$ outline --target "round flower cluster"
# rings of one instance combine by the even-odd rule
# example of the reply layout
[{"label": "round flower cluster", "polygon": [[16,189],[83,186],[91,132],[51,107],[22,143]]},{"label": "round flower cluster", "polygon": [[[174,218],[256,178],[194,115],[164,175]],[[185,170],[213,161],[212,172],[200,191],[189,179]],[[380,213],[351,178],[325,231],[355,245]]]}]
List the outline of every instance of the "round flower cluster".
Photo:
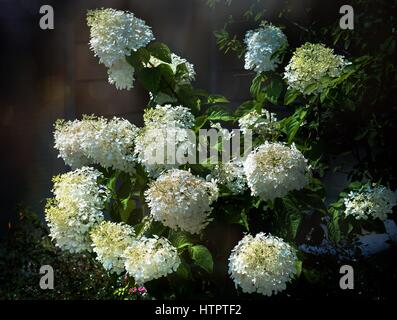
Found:
[{"label": "round flower cluster", "polygon": [[258,73],[266,71],[274,71],[280,62],[280,58],[274,55],[281,47],[289,45],[287,39],[281,29],[272,25],[267,25],[256,30],[251,30],[247,32],[244,41],[247,46],[247,50],[245,56],[245,69],[250,70],[254,70]]},{"label": "round flower cluster", "polygon": [[125,260],[125,268],[128,274],[132,276],[137,284],[141,285],[148,281],[162,277],[177,270],[181,262],[176,249],[166,238],[160,238],[156,237],[148,238],[143,237],[133,242],[124,252],[123,257]]},{"label": "round flower cluster", "polygon": [[110,195],[109,190],[103,185],[98,185],[97,180],[103,175],[98,171],[88,167],[83,168],[54,177],[53,180],[54,184],[53,191],[55,198],[49,199],[45,211],[51,238],[56,241],[56,245],[62,249],[72,252],[79,252],[87,250],[91,250],[91,246],[89,234],[89,230],[103,220],[103,215],[102,211]]},{"label": "round flower cluster", "polygon": [[257,292],[264,295],[270,296],[286,289],[286,284],[291,281],[296,271],[296,263],[297,259],[295,251],[292,247],[281,239],[273,236],[262,233],[258,233],[255,237],[247,235],[235,246],[229,258],[229,273],[236,286],[240,286],[243,292],[250,293]]},{"label": "round flower cluster", "polygon": [[124,251],[135,239],[135,231],[132,227],[123,223],[115,223],[108,221],[103,221],[101,224],[93,228],[90,233],[92,243],[93,251],[97,254],[97,258],[102,264],[105,269],[118,274],[122,273],[124,270],[124,260],[122,257]]},{"label": "round flower cluster", "polygon": [[247,130],[252,130],[252,132],[260,135],[265,138],[270,136],[274,134],[277,128],[276,125],[277,121],[276,114],[272,113],[265,109],[262,109],[261,114],[255,110],[248,113],[241,117],[238,121],[239,126],[244,135],[247,133]]},{"label": "round flower cluster", "polygon": [[156,180],[152,182],[149,189],[145,192],[146,200],[150,209],[150,213],[154,220],[161,221],[164,225],[176,230],[178,228],[191,233],[198,233],[206,227],[210,221],[209,215],[213,209],[210,206],[212,202],[216,200],[218,196],[218,188],[214,182],[208,182],[201,178],[193,175],[188,171],[173,169],[168,172],[163,174]]},{"label": "round flower cluster", "polygon": [[299,150],[297,150],[294,144],[290,147],[280,143],[272,143],[266,142],[250,153],[244,163],[244,169],[252,195],[258,196],[263,200],[272,200],[276,198],[285,196],[290,190],[298,190],[304,187],[308,182],[309,169],[307,161]]},{"label": "round flower cluster", "polygon": [[134,14],[127,11],[116,10],[109,8],[92,10],[88,11],[87,18],[87,24],[90,28],[90,47],[95,54],[106,67],[110,67],[116,62],[130,55],[131,51],[135,51],[145,46],[155,38],[149,26],[146,25],[144,21],[134,16]]},{"label": "round flower cluster", "polygon": [[161,60],[153,56],[151,56],[148,63],[147,62],[147,67],[156,67],[160,65],[161,64],[165,64],[169,66],[172,70],[175,75],[177,74],[182,65],[184,65],[185,68],[180,75],[181,84],[185,83],[189,83],[195,79],[196,72],[195,72],[193,64],[189,63],[186,59],[182,58],[177,55],[173,53],[171,55],[171,63],[168,63]]},{"label": "round flower cluster", "polygon": [[112,168],[131,173],[135,171],[134,140],[139,130],[132,124],[126,120],[114,117],[111,121],[101,117],[92,117],[84,117],[83,120],[65,121],[57,121],[54,134],[55,142],[55,148],[59,150],[59,156],[69,165],[73,168],[77,168],[85,165],[94,164],[98,164],[105,168]]},{"label": "round flower cluster", "polygon": [[213,171],[207,178],[207,180],[213,179],[217,181],[217,183],[221,184],[225,186],[235,195],[243,193],[247,188],[247,183],[244,171],[243,163],[241,160],[233,159],[228,162],[216,165]]},{"label": "round flower cluster", "polygon": [[109,83],[114,84],[117,89],[125,89],[129,90],[133,87],[134,73],[134,68],[128,64],[125,57],[130,55],[131,51],[135,51],[145,46],[155,38],[149,26],[146,25],[144,21],[136,17],[131,13],[107,8],[88,11],[87,18],[87,23],[90,28],[90,46],[95,55],[99,57],[99,61],[105,65],[108,69]]},{"label": "round flower cluster", "polygon": [[297,49],[296,49],[288,65],[286,66],[284,76],[288,83],[289,87],[297,90],[303,93],[307,87],[313,84],[317,84],[318,86],[312,93],[317,93],[323,90],[325,85],[321,85],[321,80],[325,77],[329,77],[334,78],[339,76],[344,67],[351,62],[346,61],[343,56],[334,54],[333,49],[328,48],[321,44],[306,43]]},{"label": "round flower cluster", "polygon": [[368,184],[359,189],[361,190],[351,191],[344,200],[345,210],[345,216],[353,216],[355,219],[360,220],[374,219],[378,218],[383,221],[387,219],[387,215],[392,212],[392,208],[397,204],[395,194],[389,189],[380,185],[372,187]]},{"label": "round flower cluster", "polygon": [[140,131],[135,141],[135,153],[139,162],[143,164],[149,175],[155,177],[165,170],[175,168],[179,166],[180,162],[184,161],[186,156],[195,155],[196,138],[193,132],[189,130],[194,124],[194,117],[187,108],[180,106],[173,106],[169,105],[161,106],[157,105],[154,109],[145,109],[144,122],[145,126]]}]

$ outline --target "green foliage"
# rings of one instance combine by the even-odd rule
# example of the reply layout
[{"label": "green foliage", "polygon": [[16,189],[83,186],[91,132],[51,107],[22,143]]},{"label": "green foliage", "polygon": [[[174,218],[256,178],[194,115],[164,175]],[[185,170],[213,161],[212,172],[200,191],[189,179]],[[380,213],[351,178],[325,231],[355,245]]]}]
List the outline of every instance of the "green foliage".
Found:
[{"label": "green foliage", "polygon": [[211,253],[205,246],[201,245],[195,245],[191,247],[190,248],[191,255],[193,262],[202,268],[209,273],[212,273],[213,269],[213,259]]}]

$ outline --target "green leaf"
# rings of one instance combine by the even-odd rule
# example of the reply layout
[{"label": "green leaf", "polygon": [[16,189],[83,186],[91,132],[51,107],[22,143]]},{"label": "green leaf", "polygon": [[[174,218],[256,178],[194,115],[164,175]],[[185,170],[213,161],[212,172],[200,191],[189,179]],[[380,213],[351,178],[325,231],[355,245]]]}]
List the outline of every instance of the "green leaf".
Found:
[{"label": "green leaf", "polygon": [[306,94],[310,94],[312,93],[318,88],[319,84],[320,83],[313,83],[311,84],[306,87],[305,86],[304,93]]},{"label": "green leaf", "polygon": [[142,71],[138,73],[138,77],[143,87],[147,90],[151,92],[156,93],[158,92],[161,78],[161,69],[158,67],[154,68],[146,68],[142,69]]},{"label": "green leaf", "polygon": [[153,42],[155,43],[150,44],[147,48],[151,55],[167,63],[171,63],[171,52],[169,48],[165,44],[157,42]]},{"label": "green leaf", "polygon": [[214,106],[210,108],[209,108],[206,113],[208,114],[207,116],[207,120],[218,121],[231,121],[235,119],[235,117],[228,112],[223,106]]},{"label": "green leaf", "polygon": [[216,95],[212,94],[208,96],[208,103],[228,103],[230,102],[227,98],[222,95]]},{"label": "green leaf", "polygon": [[302,272],[302,264],[303,264],[301,260],[296,260],[295,264],[296,272],[294,276],[295,279],[298,279],[300,276]]},{"label": "green leaf", "polygon": [[176,274],[180,277],[186,280],[188,280],[190,276],[191,272],[189,265],[186,262],[182,261],[179,266],[177,270],[176,269]]},{"label": "green leaf", "polygon": [[234,114],[236,118],[239,118],[252,111],[253,111],[254,107],[254,102],[251,100],[243,102],[235,111]]},{"label": "green leaf", "polygon": [[172,231],[169,238],[170,242],[178,249],[182,249],[184,248],[193,246],[193,244],[190,240],[187,234],[181,231]]},{"label": "green leaf", "polygon": [[205,246],[201,245],[196,245],[192,247],[191,248],[191,256],[194,262],[209,273],[212,273],[213,269],[213,260],[212,256],[210,252]]},{"label": "green leaf", "polygon": [[341,237],[341,232],[339,222],[339,211],[337,210],[330,210],[331,215],[330,219],[327,223],[327,227],[330,240],[336,244],[340,243]]},{"label": "green leaf", "polygon": [[298,91],[294,89],[288,89],[284,97],[284,103],[285,105],[289,105],[295,101],[299,95],[300,94],[299,91]]},{"label": "green leaf", "polygon": [[150,58],[150,54],[146,48],[141,48],[136,51],[131,52],[130,56],[126,57],[127,62],[137,70],[135,71],[140,71],[148,62]]},{"label": "green leaf", "polygon": [[283,88],[283,83],[279,78],[275,78],[270,81],[270,83],[264,88],[265,98],[271,102],[271,103],[276,104],[278,103],[278,100],[282,92]]},{"label": "green leaf", "polygon": [[291,240],[295,240],[299,228],[303,219],[303,214],[302,210],[299,209],[298,206],[287,198],[285,198],[284,200],[283,198],[283,203],[287,217],[289,233]]},{"label": "green leaf", "polygon": [[288,143],[291,143],[294,139],[299,129],[303,124],[307,114],[307,110],[300,108],[301,109],[297,109],[293,115],[287,118],[286,118],[279,122],[284,133],[286,133],[288,139]]},{"label": "green leaf", "polygon": [[128,223],[130,218],[131,213],[136,209],[136,204],[135,200],[130,198],[126,198],[126,199],[121,200],[121,204],[120,217],[123,222]]}]

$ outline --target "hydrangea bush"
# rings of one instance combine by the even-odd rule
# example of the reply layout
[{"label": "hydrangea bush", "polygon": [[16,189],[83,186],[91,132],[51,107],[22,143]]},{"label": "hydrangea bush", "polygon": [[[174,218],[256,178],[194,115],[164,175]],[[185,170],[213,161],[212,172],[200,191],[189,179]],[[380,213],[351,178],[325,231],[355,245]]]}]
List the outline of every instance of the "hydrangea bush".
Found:
[{"label": "hydrangea bush", "polygon": [[[55,125],[55,146],[64,162],[74,170],[54,178],[53,198],[48,200],[46,215],[51,237],[61,249],[72,252],[92,252],[110,273],[130,277],[136,286],[150,286],[166,278],[170,289],[177,285],[184,287],[199,282],[201,287],[215,282],[214,270],[225,270],[228,263],[230,280],[239,291],[270,296],[285,290],[300,274],[304,257],[299,251],[298,242],[307,237],[302,227],[304,220],[314,215],[320,216],[319,222],[327,224],[333,239],[344,230],[340,225],[352,217],[358,222],[369,219],[386,219],[396,204],[395,195],[385,186],[368,186],[346,193],[339,203],[326,207],[322,181],[322,156],[315,152],[323,133],[318,124],[327,122],[329,116],[320,112],[331,89],[345,84],[362,65],[362,60],[351,61],[320,43],[305,43],[296,49],[288,48],[287,32],[274,25],[262,23],[259,28],[247,32],[245,38],[245,68],[256,72],[251,87],[252,98],[233,111],[226,97],[207,93],[192,87],[196,72],[192,64],[176,55],[164,44],[156,42],[149,26],[131,13],[112,9],[99,9],[88,12],[87,21],[91,31],[90,47],[101,63],[108,67],[109,83],[119,89],[132,90],[134,81],[138,81],[148,93],[148,103],[144,115],[144,127],[138,128],[125,119],[86,116],[81,120],[68,121],[60,120]],[[201,129],[222,129],[227,126],[241,129],[240,139],[245,142],[252,133],[253,150],[224,162],[213,163],[207,159],[197,163],[171,162],[167,150],[177,147],[196,152],[198,145],[189,138],[192,131],[195,137]],[[211,229],[219,224],[234,231],[237,226],[239,237],[231,239],[225,230],[226,245],[212,238]],[[290,105],[292,114],[279,119],[273,111],[280,104]],[[160,163],[151,162],[158,149],[165,151]],[[224,145],[223,139],[216,149],[221,152]],[[225,132],[222,137],[236,136]]]}]

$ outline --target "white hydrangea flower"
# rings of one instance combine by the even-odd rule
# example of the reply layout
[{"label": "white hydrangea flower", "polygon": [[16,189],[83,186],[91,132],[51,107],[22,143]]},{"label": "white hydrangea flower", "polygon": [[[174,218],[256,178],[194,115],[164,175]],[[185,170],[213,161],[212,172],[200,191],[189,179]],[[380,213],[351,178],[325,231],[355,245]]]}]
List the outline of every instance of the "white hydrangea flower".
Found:
[{"label": "white hydrangea flower", "polygon": [[170,273],[175,272],[178,268],[181,262],[176,249],[167,239],[155,236],[152,238],[143,237],[133,242],[124,252],[123,256],[125,260],[125,268],[129,275],[131,275],[138,284],[141,285],[151,280],[166,276]]},{"label": "white hydrangea flower", "polygon": [[351,64],[343,56],[334,54],[333,49],[328,48],[322,44],[305,43],[305,44],[296,49],[288,65],[286,66],[284,76],[288,83],[289,87],[297,90],[303,93],[307,87],[313,84],[317,84],[320,86],[312,93],[320,93],[324,88],[319,84],[324,77],[329,77],[333,78],[338,77],[345,66]]},{"label": "white hydrangea flower", "polygon": [[59,151],[59,155],[65,162],[65,163],[73,168],[77,168],[85,165],[98,164],[105,168],[111,168],[120,170],[129,173],[133,173],[135,169],[134,142],[139,130],[127,120],[115,117],[110,120],[100,117],[90,117],[84,117],[83,120],[65,121],[57,121],[54,134],[55,144],[55,148]]},{"label": "white hydrangea flower", "polygon": [[247,181],[245,176],[243,164],[242,160],[238,159],[233,159],[228,162],[217,164],[214,169],[211,173],[207,178],[207,180],[213,179],[217,181],[217,183],[224,185],[234,194],[240,194],[244,192],[247,188]]},{"label": "white hydrangea flower", "polygon": [[252,130],[253,133],[256,133],[264,137],[268,137],[275,133],[276,129],[277,129],[276,125],[277,119],[276,114],[272,113],[265,109],[262,109],[261,114],[255,110],[248,113],[241,117],[238,121],[239,126],[244,135],[248,130]]},{"label": "white hydrangea flower", "polygon": [[57,176],[53,178],[54,186],[52,191],[56,197],[49,199],[45,211],[46,215],[45,217],[50,229],[50,237],[56,241],[56,245],[62,249],[71,252],[81,252],[87,250],[91,250],[91,244],[89,234],[90,229],[99,223],[103,220],[103,215],[102,211],[110,195],[110,191],[103,185],[98,184],[98,180],[102,175],[99,171],[88,167],[83,168]]},{"label": "white hydrangea flower", "polygon": [[107,8],[88,11],[87,18],[87,23],[90,28],[90,46],[95,54],[106,67],[110,67],[116,62],[130,55],[130,51],[135,51],[145,46],[155,38],[149,26],[146,25],[144,21],[136,17],[131,13],[127,11],[123,11]]},{"label": "white hydrangea flower", "polygon": [[276,69],[277,65],[281,62],[279,57],[272,57],[273,54],[282,47],[288,45],[287,39],[281,29],[272,25],[267,25],[256,30],[251,30],[247,32],[244,41],[247,46],[247,50],[245,56],[245,70],[254,70],[258,73],[266,71],[272,71]]},{"label": "white hydrangea flower", "polygon": [[105,269],[120,275],[124,270],[124,263],[123,254],[126,248],[134,242],[135,238],[135,232],[133,227],[123,223],[116,223],[108,221],[103,221],[103,222],[91,230],[90,235],[92,242],[93,251],[97,254],[97,258],[102,264]]},{"label": "white hydrangea flower", "polygon": [[210,221],[209,215],[213,209],[209,206],[218,198],[218,189],[215,182],[208,182],[201,178],[195,176],[188,171],[173,169],[163,174],[156,180],[151,183],[149,188],[145,193],[146,200],[150,209],[150,214],[154,220],[162,222],[165,225],[175,230],[179,229],[192,233],[199,233],[207,226]]},{"label": "white hydrangea flower", "polygon": [[185,59],[180,57],[174,53],[171,53],[171,63],[168,63],[157,58],[153,56],[150,57],[149,61],[146,66],[146,67],[150,68],[159,66],[161,64],[165,64],[169,66],[172,70],[175,75],[176,75],[178,66],[184,64],[186,69],[186,74],[185,72],[181,78],[183,84],[184,83],[189,83],[195,79],[196,72],[195,72],[193,64],[192,64]]},{"label": "white hydrangea flower", "polygon": [[147,127],[152,127],[156,128],[163,127],[174,127],[183,128],[187,129],[193,127],[195,123],[195,119],[193,115],[188,108],[181,106],[174,106],[167,104],[162,106],[158,105],[154,108],[146,109],[144,115],[144,125]]},{"label": "white hydrangea flower", "polygon": [[286,284],[292,280],[296,272],[296,265],[297,259],[295,251],[292,247],[281,239],[273,236],[262,233],[258,233],[254,238],[252,235],[246,235],[234,248],[229,258],[229,273],[236,286],[240,286],[243,292],[250,293],[256,292],[268,296],[270,296],[286,289]]},{"label": "white hydrangea flower", "polygon": [[244,163],[244,169],[252,195],[258,196],[263,200],[272,200],[276,198],[285,196],[290,190],[298,190],[302,188],[308,183],[309,169],[307,161],[299,150],[297,150],[294,144],[290,147],[280,143],[272,143],[266,142],[249,154]]},{"label": "white hydrangea flower", "polygon": [[125,58],[123,58],[111,64],[113,65],[108,69],[108,82],[114,85],[119,90],[125,89],[129,90],[133,88],[134,74],[134,68],[127,62]]},{"label": "white hydrangea flower", "polygon": [[371,186],[369,185],[365,185],[360,190],[352,191],[348,194],[344,200],[345,210],[345,216],[353,216],[355,219],[360,220],[374,219],[378,218],[383,221],[387,219],[388,214],[392,212],[392,208],[397,204],[395,194],[387,187],[380,185]]},{"label": "white hydrangea flower", "polygon": [[143,165],[150,176],[156,177],[164,171],[168,169],[177,168],[179,165],[179,156],[182,158],[187,155],[195,155],[195,150],[196,142],[189,128],[193,127],[195,120],[189,109],[181,106],[173,106],[169,105],[161,106],[157,105],[154,109],[145,109],[144,122],[145,126],[140,131],[135,141],[135,153],[138,160]]}]

